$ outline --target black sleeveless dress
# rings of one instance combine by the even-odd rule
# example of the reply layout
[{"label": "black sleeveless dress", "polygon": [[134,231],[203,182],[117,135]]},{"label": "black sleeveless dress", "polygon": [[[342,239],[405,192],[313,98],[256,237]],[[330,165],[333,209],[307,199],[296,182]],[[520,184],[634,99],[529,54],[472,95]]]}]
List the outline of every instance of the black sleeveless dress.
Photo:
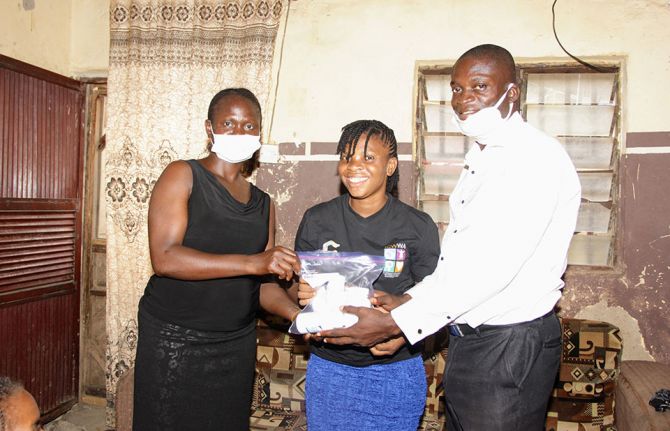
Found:
[{"label": "black sleeveless dress", "polygon": [[[138,315],[139,335],[135,368],[134,411],[133,426],[134,431],[248,430],[256,350],[255,318],[259,305],[260,279],[254,275],[198,281],[186,281],[153,275],[149,281],[140,302]],[[188,204],[188,222],[183,245],[213,254],[254,254],[263,251],[267,245],[270,202],[268,195],[251,184],[251,199],[245,204],[235,200],[213,175],[195,160],[188,160],[193,176],[193,185]]]}]

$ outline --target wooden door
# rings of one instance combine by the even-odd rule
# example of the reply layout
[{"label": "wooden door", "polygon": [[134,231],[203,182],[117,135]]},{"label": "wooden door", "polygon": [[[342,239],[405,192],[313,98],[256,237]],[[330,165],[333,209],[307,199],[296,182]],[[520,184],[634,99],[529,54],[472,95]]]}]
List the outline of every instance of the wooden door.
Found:
[{"label": "wooden door", "polygon": [[84,93],[79,82],[0,55],[0,373],[20,380],[35,397],[43,413],[55,415],[76,401],[78,388],[81,221],[83,161],[83,121]]}]

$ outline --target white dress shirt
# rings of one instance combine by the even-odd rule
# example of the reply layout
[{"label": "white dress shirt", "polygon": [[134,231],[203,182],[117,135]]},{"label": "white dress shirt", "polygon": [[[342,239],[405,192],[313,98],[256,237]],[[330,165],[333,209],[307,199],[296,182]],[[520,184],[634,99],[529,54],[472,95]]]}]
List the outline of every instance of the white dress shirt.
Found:
[{"label": "white dress shirt", "polygon": [[504,124],[482,150],[475,144],[466,155],[464,169],[450,198],[450,223],[441,243],[441,254],[434,272],[407,292],[413,299],[392,311],[392,317],[412,344],[451,323],[466,323],[474,328],[482,324],[501,325],[530,321],[551,311],[560,297],[564,283],[561,278],[567,264],[567,252],[575,227],[581,196],[580,182],[569,156],[558,141],[524,122],[516,112]]}]

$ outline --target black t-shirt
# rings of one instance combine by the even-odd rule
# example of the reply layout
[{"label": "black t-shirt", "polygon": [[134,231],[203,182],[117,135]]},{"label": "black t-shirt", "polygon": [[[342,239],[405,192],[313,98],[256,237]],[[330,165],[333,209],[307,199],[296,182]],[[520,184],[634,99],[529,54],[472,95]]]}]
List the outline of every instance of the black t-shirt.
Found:
[{"label": "black t-shirt", "polygon": [[[243,204],[234,198],[212,173],[208,171],[196,160],[188,160],[193,176],[193,184],[188,203],[188,222],[183,241],[184,246],[208,253],[219,254],[255,254],[263,251],[267,245],[269,225],[270,197],[252,184],[250,201]],[[219,331],[232,332],[245,330],[254,323],[259,304],[260,279],[253,275],[203,280],[182,280],[154,275],[150,278],[139,306],[161,320],[188,328],[209,331]]]},{"label": "black t-shirt", "polygon": [[[321,250],[325,243],[331,240],[341,245],[336,250],[342,252],[361,252],[373,255],[385,255],[385,269],[372,286],[377,290],[399,295],[405,292],[434,271],[440,251],[438,231],[435,224],[429,215],[407,205],[389,195],[387,203],[380,211],[366,218],[360,216],[351,209],[348,194],[344,194],[332,200],[319,204],[307,210],[301,222],[296,236],[295,247],[297,251]],[[312,353],[330,361],[355,366],[362,366],[400,361],[420,354],[421,344],[412,345],[407,344],[394,355],[380,358],[372,355],[368,349],[354,346],[335,346],[330,344],[312,343],[311,348]]]}]

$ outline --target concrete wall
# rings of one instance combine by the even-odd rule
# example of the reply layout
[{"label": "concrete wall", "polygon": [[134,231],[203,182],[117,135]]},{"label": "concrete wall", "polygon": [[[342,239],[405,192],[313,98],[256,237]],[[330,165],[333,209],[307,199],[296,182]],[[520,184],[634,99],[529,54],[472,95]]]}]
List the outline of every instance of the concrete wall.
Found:
[{"label": "concrete wall", "polygon": [[109,6],[110,0],[72,0],[72,20],[70,45],[71,49],[69,71],[70,75],[78,78],[87,77],[106,77],[109,66]]},{"label": "concrete wall", "polygon": [[105,77],[109,66],[109,0],[2,0],[0,6],[0,54],[70,77]]},{"label": "concrete wall", "polygon": [[[568,59],[555,41],[552,31],[551,0],[471,0],[467,1],[449,0],[331,0],[309,1],[292,1],[286,32],[272,140],[277,142],[308,141],[326,141],[335,139],[341,126],[355,119],[374,117],[391,125],[400,141],[411,142],[413,80],[416,60],[454,60],[467,49],[481,43],[496,43],[509,49],[515,57],[547,58],[558,57]],[[624,118],[624,131],[664,131],[669,129],[667,120],[670,107],[670,49],[670,4],[664,0],[560,0],[556,6],[558,34],[565,47],[575,55],[605,58],[610,55],[620,55],[627,59]]]},{"label": "concrete wall", "polygon": [[[341,127],[354,119],[376,118],[393,127],[402,146],[400,197],[408,202],[414,199],[414,177],[411,160],[412,116],[415,65],[418,60],[454,61],[463,51],[479,43],[492,42],[505,46],[518,58],[542,59],[567,58],[553,38],[551,26],[551,0],[468,0],[292,0],[278,75],[274,119],[266,114],[265,123],[272,143],[280,143],[280,153],[294,158],[262,167],[257,182],[271,193],[278,204],[279,242],[290,245],[303,210],[340,192],[334,161],[330,159]],[[621,190],[619,260],[615,269],[602,270],[570,268],[566,277],[567,284],[561,305],[564,315],[606,320],[621,326],[625,342],[624,355],[627,359],[642,358],[670,362],[670,293],[665,278],[670,269],[670,196],[663,186],[670,183],[670,136],[670,43],[670,4],[665,0],[560,0],[557,5],[557,29],[562,42],[572,53],[591,59],[623,58],[623,129],[628,153],[623,156],[620,168]],[[70,76],[102,76],[108,68],[108,0],[35,0],[32,12],[22,9],[23,0],[0,1],[0,53]]]},{"label": "concrete wall", "polygon": [[63,75],[69,76],[70,46],[71,1],[54,1],[34,0],[32,9],[24,9],[24,0],[6,0],[0,3],[0,49],[0,53]]},{"label": "concrete wall", "polygon": [[[321,147],[338,139],[341,126],[359,118],[375,118],[385,122],[394,129],[399,142],[412,142],[414,75],[417,60],[453,61],[468,48],[487,41],[507,47],[517,59],[569,59],[556,43],[552,31],[551,0],[467,1],[312,0],[292,2],[286,30],[273,124],[269,140],[280,144],[280,154],[303,154],[317,142]],[[670,35],[670,5],[667,1],[611,0],[562,0],[556,5],[558,37],[571,53],[593,60],[623,59],[623,137],[634,154],[623,155],[620,166],[621,196],[618,263],[614,269],[569,268],[564,296],[560,304],[563,315],[609,321],[621,327],[625,342],[625,359],[651,359],[670,362],[670,292],[665,278],[670,268],[670,194],[663,188],[669,183],[670,161],[668,134],[670,113]],[[307,156],[287,156],[287,161],[261,169],[258,180],[278,200],[279,240],[290,245],[303,210],[315,203],[338,194],[335,164],[313,151]],[[415,180],[410,163],[405,163],[401,176],[401,197],[412,200]]]}]

